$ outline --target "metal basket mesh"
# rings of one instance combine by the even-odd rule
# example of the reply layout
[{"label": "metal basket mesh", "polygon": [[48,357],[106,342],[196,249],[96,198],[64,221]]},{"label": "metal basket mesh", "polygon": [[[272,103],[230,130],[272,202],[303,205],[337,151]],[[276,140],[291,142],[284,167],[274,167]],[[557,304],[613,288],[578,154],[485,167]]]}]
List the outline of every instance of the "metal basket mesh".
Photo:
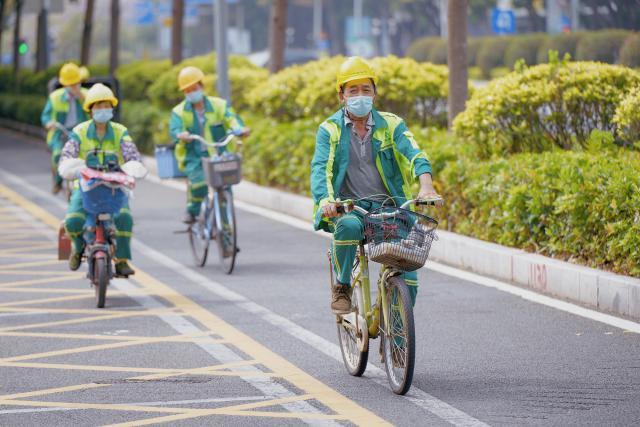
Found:
[{"label": "metal basket mesh", "polygon": [[364,219],[365,239],[369,246],[369,255],[371,260],[378,263],[397,268],[403,271],[413,271],[419,269],[425,264],[428,257],[431,245],[435,237],[435,232],[438,222],[433,218],[404,209],[392,207],[382,207],[367,214]]}]

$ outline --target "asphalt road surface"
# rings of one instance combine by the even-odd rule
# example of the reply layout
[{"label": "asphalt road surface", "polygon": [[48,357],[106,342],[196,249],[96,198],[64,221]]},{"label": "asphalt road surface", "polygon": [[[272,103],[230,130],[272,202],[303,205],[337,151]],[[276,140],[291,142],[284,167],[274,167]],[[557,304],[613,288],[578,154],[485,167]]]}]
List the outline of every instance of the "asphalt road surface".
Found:
[{"label": "asphalt road surface", "polygon": [[429,270],[420,271],[421,286],[416,307],[417,360],[412,391],[405,397],[394,396],[388,387],[377,350],[378,342],[373,340],[367,372],[362,378],[350,377],[344,370],[337,345],[335,319],[330,312],[326,251],[329,239],[294,225],[295,220],[278,220],[253,210],[237,209],[240,252],[233,276],[220,273],[214,256],[204,268],[194,267],[186,234],[178,234],[186,193],[152,179],[139,182],[131,205],[135,221],[134,263],[138,273],[130,280],[115,280],[108,293],[106,309],[97,309],[83,269],[74,273],[56,258],[56,226],[64,215],[64,198],[50,195],[49,155],[40,141],[0,129],[0,425],[124,425],[166,423],[173,425],[242,425],[361,424],[498,426],[527,425],[640,425],[640,335],[456,277]]}]

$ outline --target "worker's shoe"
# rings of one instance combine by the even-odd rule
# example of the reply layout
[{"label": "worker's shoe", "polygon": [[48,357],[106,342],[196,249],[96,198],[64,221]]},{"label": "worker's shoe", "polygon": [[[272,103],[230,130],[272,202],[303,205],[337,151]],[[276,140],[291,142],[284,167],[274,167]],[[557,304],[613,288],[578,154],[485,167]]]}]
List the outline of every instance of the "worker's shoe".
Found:
[{"label": "worker's shoe", "polygon": [[126,260],[124,260],[116,262],[115,268],[116,276],[127,278],[128,276],[136,274],[135,273],[135,272],[128,264]]},{"label": "worker's shoe", "polygon": [[78,252],[72,252],[69,258],[69,266],[70,270],[74,271],[78,270],[81,264],[82,257],[82,253]]},{"label": "worker's shoe", "polygon": [[191,225],[195,223],[195,217],[189,212],[185,212],[184,216],[183,217],[182,222],[188,225]]},{"label": "worker's shoe", "polygon": [[62,190],[62,186],[61,184],[56,182],[56,183],[53,184],[52,189],[52,194],[57,194]]},{"label": "worker's shoe", "polygon": [[346,314],[351,312],[351,291],[350,286],[338,283],[332,286],[332,294],[331,309],[334,314]]}]

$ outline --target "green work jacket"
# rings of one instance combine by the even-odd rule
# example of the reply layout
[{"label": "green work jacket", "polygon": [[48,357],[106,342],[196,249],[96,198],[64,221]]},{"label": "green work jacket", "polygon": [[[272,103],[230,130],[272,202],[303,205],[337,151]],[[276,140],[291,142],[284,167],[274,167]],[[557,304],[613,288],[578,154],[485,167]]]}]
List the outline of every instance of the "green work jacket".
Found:
[{"label": "green work jacket", "polygon": [[[66,88],[59,88],[51,93],[41,115],[41,122],[44,127],[51,121],[56,121],[64,125],[66,121],[67,115],[70,107],[68,91]],[[87,113],[83,109],[82,103],[78,100],[74,99],[76,106],[76,112],[78,123],[85,121],[89,118]],[[57,140],[61,137],[61,131],[57,129],[53,129],[47,133],[47,143]],[[82,88],[81,87],[81,91],[85,97],[88,89]]]},{"label": "green work jacket", "polygon": [[95,124],[93,120],[88,120],[74,127],[71,137],[79,143],[79,151],[78,158],[85,160],[88,166],[95,166],[96,162],[103,166],[109,160],[117,159],[118,164],[123,164],[124,160],[121,148],[121,141],[131,141],[127,128],[121,124],[109,121],[106,126],[106,131],[102,141],[98,138]]},{"label": "green work jacket", "polygon": [[[372,132],[372,158],[388,192],[398,205],[412,198],[411,186],[420,175],[433,172],[426,155],[418,146],[413,136],[402,119],[391,113],[377,111],[373,108],[372,113],[374,121]],[[350,129],[346,127],[343,108],[330,117],[320,125],[317,133],[315,150],[311,166],[311,191],[314,202],[314,229],[329,231],[327,219],[323,217],[321,207],[335,201],[341,188],[349,165]]]}]

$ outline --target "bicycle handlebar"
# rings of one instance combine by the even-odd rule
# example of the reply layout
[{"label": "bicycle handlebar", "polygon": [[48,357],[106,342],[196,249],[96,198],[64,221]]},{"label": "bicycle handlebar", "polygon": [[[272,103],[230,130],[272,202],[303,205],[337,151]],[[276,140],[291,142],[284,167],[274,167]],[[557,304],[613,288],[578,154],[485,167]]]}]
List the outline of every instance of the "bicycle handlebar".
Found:
[{"label": "bicycle handlebar", "polygon": [[[189,136],[191,140],[195,140],[207,146],[214,148],[222,148],[228,145],[237,135],[234,133],[228,133],[224,140],[220,142],[214,143],[209,142],[199,135],[195,134],[190,134]],[[238,139],[237,143],[242,146],[242,141]]]},{"label": "bicycle handlebar", "polygon": [[[340,214],[344,214],[350,211],[354,210],[364,215],[371,213],[362,207],[355,205],[355,201],[351,199],[348,200],[340,201],[336,202],[337,204],[337,212]],[[399,209],[407,209],[410,205],[423,206],[435,206],[444,199],[441,196],[436,198],[418,200],[420,199],[412,199],[407,201],[400,206]],[[392,216],[394,213],[387,212],[382,214],[374,215],[376,217],[385,217]]]},{"label": "bicycle handlebar", "polygon": [[65,136],[69,137],[69,132],[64,125],[56,121],[54,123],[53,121],[53,126],[58,130],[60,130]]}]

